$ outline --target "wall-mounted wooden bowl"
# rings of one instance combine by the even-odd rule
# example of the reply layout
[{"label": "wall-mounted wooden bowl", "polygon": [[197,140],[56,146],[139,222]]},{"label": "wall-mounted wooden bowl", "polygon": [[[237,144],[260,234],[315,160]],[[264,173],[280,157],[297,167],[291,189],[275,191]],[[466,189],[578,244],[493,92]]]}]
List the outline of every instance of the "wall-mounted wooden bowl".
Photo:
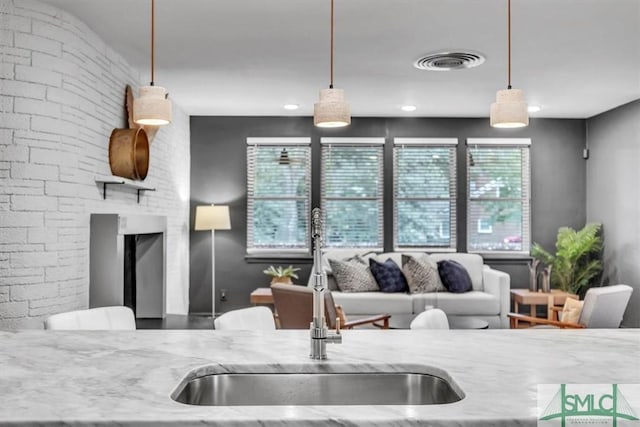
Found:
[{"label": "wall-mounted wooden bowl", "polygon": [[144,129],[141,128],[137,129],[114,129],[110,137],[109,148],[109,160],[111,171],[113,175],[136,180],[144,180],[147,175],[149,164],[149,144],[147,135]]}]

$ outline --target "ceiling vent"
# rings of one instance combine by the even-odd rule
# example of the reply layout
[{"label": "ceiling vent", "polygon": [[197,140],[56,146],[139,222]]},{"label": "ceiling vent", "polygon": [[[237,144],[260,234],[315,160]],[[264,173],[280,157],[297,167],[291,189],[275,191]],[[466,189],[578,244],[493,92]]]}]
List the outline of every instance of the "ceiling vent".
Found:
[{"label": "ceiling vent", "polygon": [[453,51],[451,52],[437,52],[428,54],[418,59],[414,63],[414,67],[420,70],[437,71],[445,71],[463,69],[476,67],[480,65],[485,61],[485,57],[481,54],[474,52],[466,51]]}]

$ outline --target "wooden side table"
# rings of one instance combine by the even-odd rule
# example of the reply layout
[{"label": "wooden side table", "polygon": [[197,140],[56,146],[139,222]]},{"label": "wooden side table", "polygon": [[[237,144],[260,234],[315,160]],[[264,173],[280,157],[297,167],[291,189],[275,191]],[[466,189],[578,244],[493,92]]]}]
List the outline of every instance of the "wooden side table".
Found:
[{"label": "wooden side table", "polygon": [[[552,312],[549,307],[554,306],[563,305],[567,298],[579,299],[577,295],[555,289],[552,289],[550,293],[538,292],[532,292],[527,289],[511,289],[511,296],[514,302],[514,309],[515,313],[519,313],[520,305],[530,305],[530,317],[537,317],[537,305],[543,305],[548,307],[547,313],[547,318],[551,320],[552,318]],[[518,320],[515,318],[515,327],[518,327]]]},{"label": "wooden side table", "polygon": [[274,303],[271,288],[266,288],[258,288],[251,292],[250,297],[250,303],[254,305],[263,304],[273,305]]}]

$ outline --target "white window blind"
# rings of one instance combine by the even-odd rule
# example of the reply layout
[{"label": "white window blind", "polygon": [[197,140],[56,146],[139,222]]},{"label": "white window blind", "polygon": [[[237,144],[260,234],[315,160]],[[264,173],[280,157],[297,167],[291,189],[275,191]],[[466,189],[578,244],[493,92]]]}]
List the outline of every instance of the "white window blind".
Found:
[{"label": "white window blind", "polygon": [[467,245],[470,252],[487,252],[530,253],[530,139],[468,139],[467,169],[468,185]]},{"label": "white window blind", "polygon": [[394,138],[394,249],[418,248],[436,250],[456,250],[456,151],[457,139],[434,139]]},{"label": "white window blind", "polygon": [[384,138],[322,138],[321,195],[321,204],[324,216],[325,236],[325,246],[330,247],[367,248],[382,250],[383,246],[383,156]]},{"label": "white window blind", "polygon": [[271,251],[309,251],[309,234],[311,182],[311,151],[309,138],[247,138],[247,251],[251,253]]}]

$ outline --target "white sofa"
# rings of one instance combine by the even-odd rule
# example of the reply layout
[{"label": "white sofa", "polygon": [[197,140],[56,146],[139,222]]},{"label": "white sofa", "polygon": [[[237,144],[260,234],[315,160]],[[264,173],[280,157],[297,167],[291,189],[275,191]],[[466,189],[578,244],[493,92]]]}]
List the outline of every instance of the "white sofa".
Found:
[{"label": "white sofa", "polygon": [[363,292],[346,293],[339,291],[327,259],[345,259],[359,254],[368,262],[369,258],[373,257],[382,262],[391,257],[398,266],[402,266],[401,261],[402,254],[418,254],[414,252],[395,252],[378,254],[368,253],[363,250],[351,250],[338,249],[324,251],[323,267],[327,274],[329,287],[336,303],[342,305],[347,315],[356,317],[384,313],[391,314],[393,319],[406,323],[429,306],[437,307],[443,310],[449,318],[472,317],[487,321],[490,328],[509,328],[507,314],[510,308],[510,276],[506,273],[492,269],[483,263],[481,255],[464,253],[434,253],[429,255],[436,261],[450,259],[458,262],[466,268],[472,281],[473,291],[462,293],[439,292],[415,294],[403,293]]}]

